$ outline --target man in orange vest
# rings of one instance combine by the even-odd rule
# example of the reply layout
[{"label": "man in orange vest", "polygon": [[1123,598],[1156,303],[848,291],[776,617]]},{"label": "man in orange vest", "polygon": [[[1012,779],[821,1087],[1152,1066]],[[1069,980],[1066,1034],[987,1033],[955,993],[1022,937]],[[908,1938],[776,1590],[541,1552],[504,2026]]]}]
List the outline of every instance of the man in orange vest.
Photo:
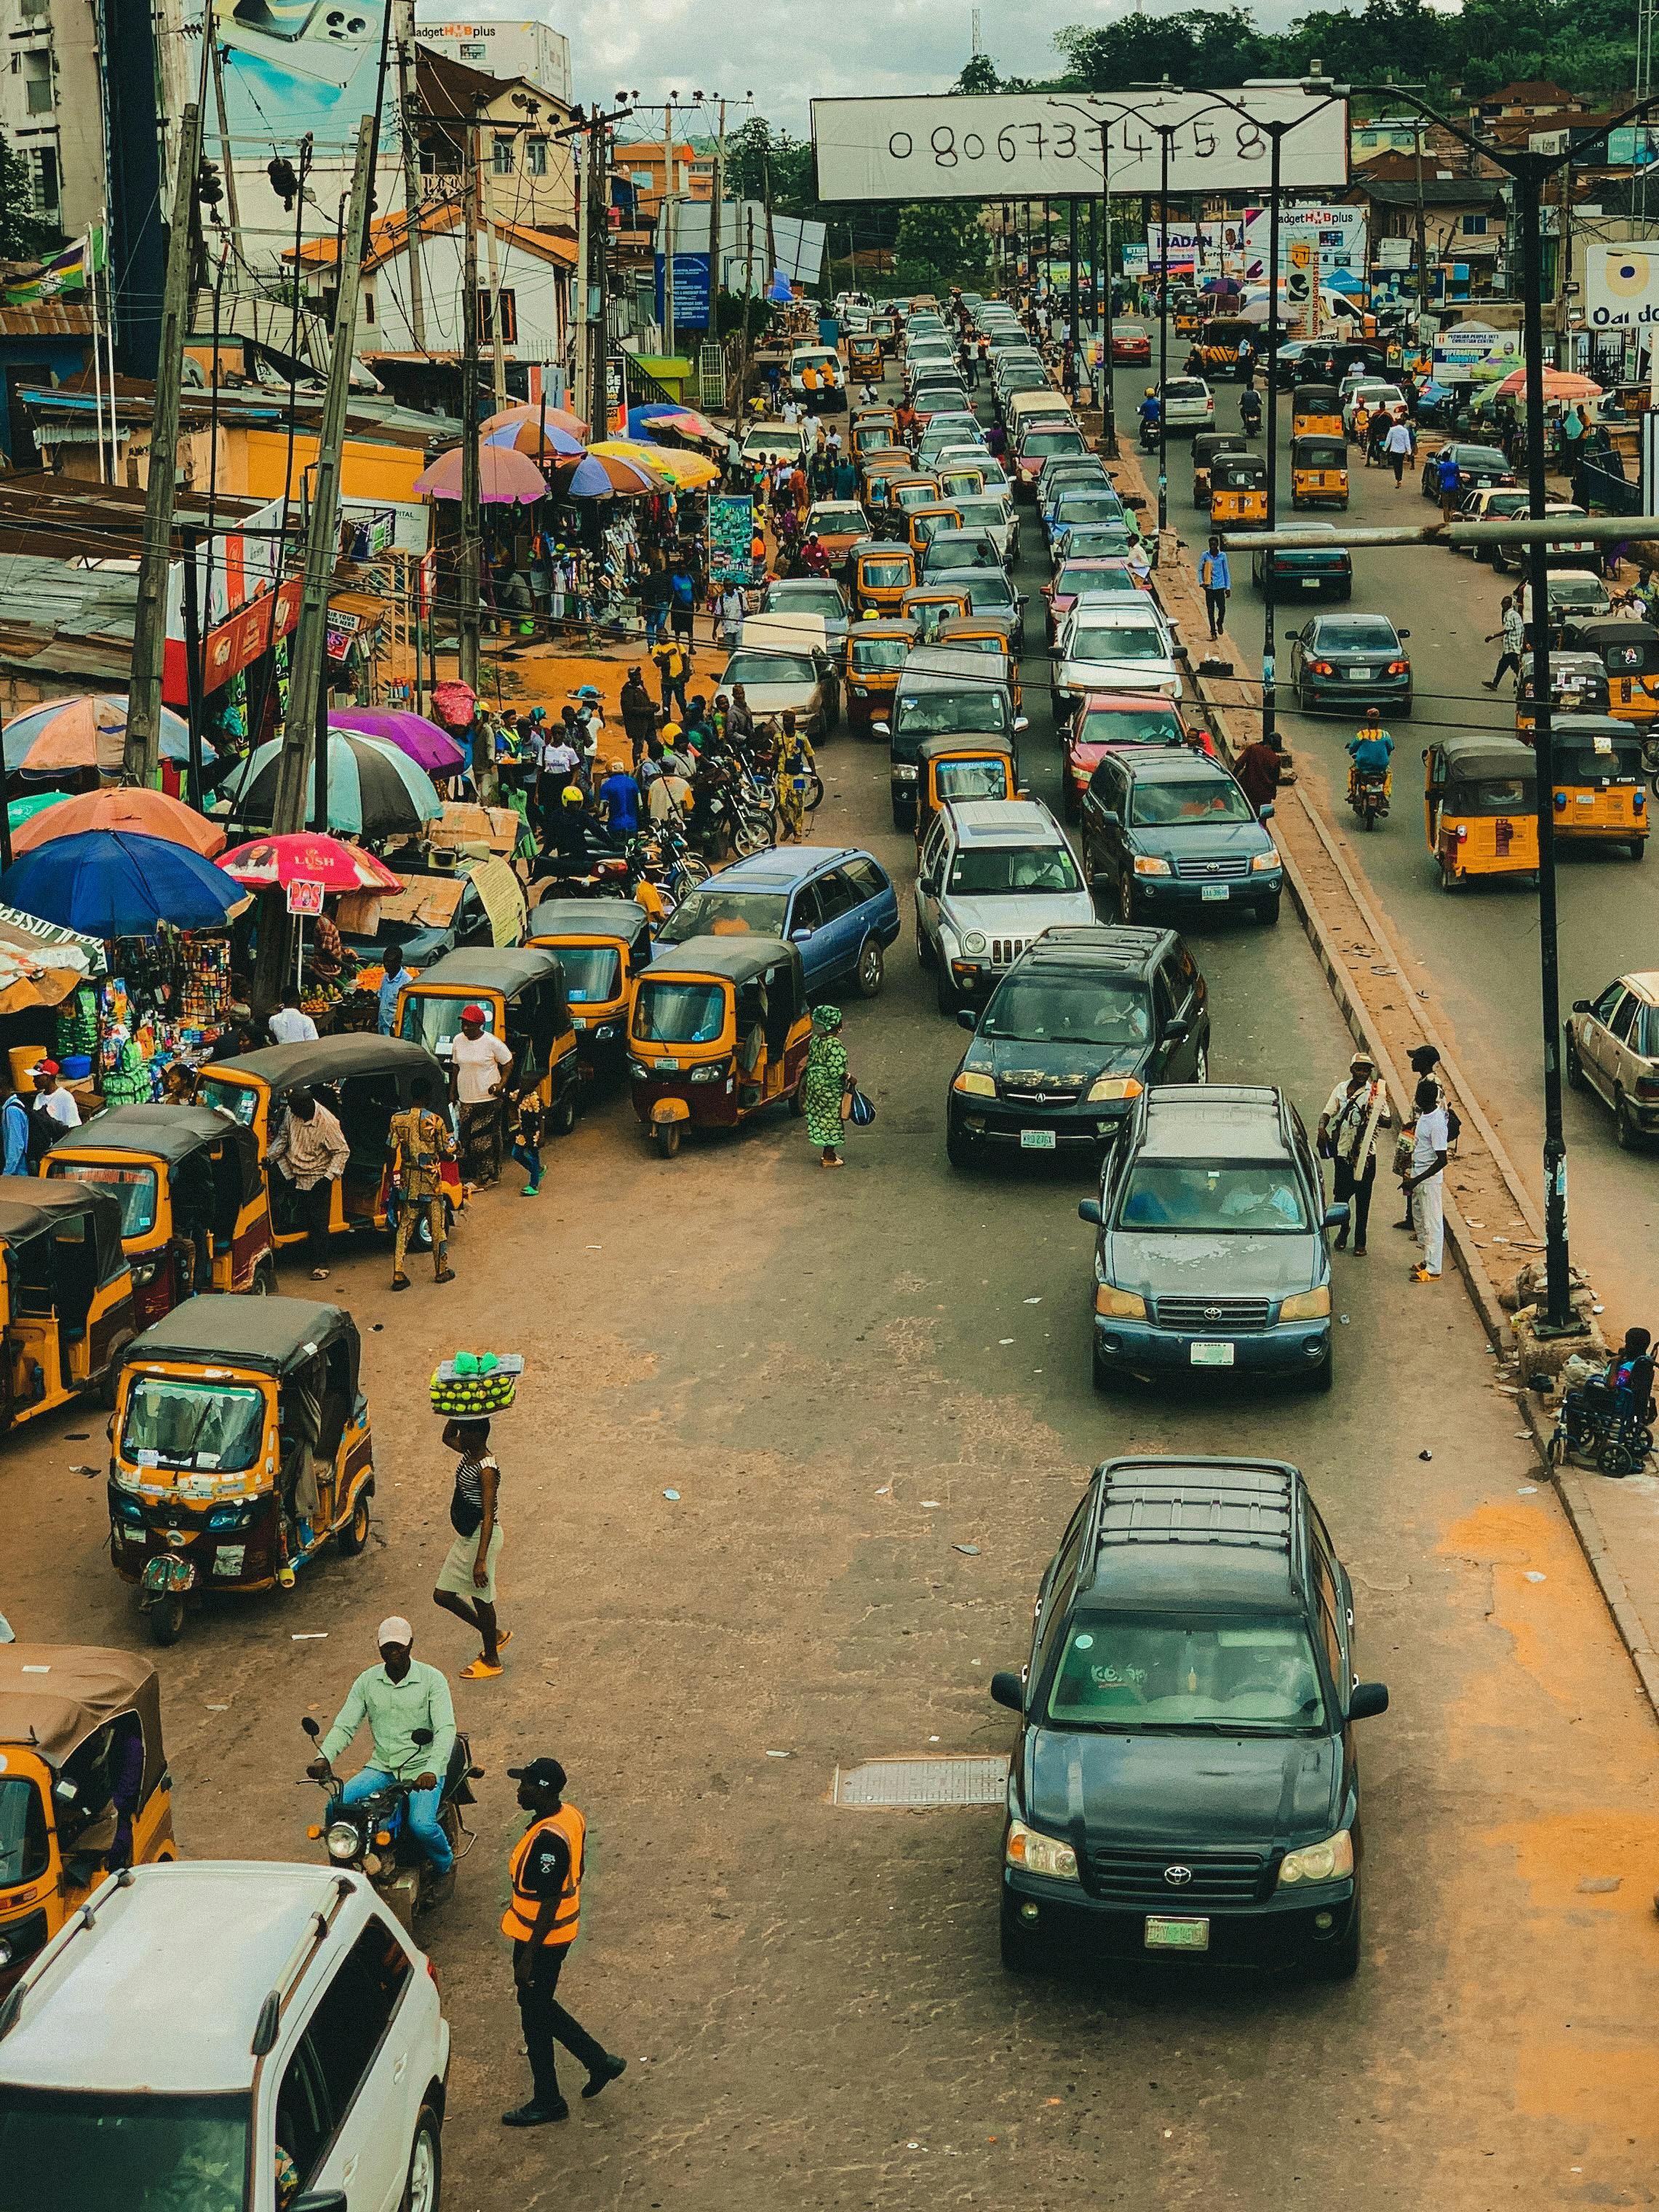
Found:
[{"label": "man in orange vest", "polygon": [[585,1846],[585,1821],[580,1811],[562,1802],[566,1772],[556,1759],[543,1757],[507,1772],[519,1782],[518,1802],[530,1815],[529,1824],[509,1857],[512,1898],[501,1923],[502,1932],[513,1940],[514,1982],[533,2084],[531,2100],[501,2115],[505,2125],[528,2127],[568,2119],[569,2106],[558,2092],[555,2045],[561,2042],[588,2069],[583,2099],[592,2099],[626,2069],[624,2058],[610,2054],[555,2000],[559,1975],[578,1931]]}]

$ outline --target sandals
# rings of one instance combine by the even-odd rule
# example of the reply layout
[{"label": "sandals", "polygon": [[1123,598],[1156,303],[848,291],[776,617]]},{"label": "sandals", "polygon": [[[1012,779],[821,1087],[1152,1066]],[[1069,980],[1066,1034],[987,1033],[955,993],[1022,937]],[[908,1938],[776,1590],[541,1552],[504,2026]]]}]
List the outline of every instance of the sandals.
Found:
[{"label": "sandals", "polygon": [[499,1661],[493,1665],[487,1662],[481,1656],[460,1670],[459,1679],[465,1680],[495,1678],[505,1671]]},{"label": "sandals", "polygon": [[447,1267],[435,1274],[434,1281],[437,1284],[443,1284],[455,1280],[455,1271]]},{"label": "sandals", "polygon": [[407,1291],[411,1287],[410,1279],[405,1274],[395,1274],[391,1284],[391,1288],[393,1292]]}]

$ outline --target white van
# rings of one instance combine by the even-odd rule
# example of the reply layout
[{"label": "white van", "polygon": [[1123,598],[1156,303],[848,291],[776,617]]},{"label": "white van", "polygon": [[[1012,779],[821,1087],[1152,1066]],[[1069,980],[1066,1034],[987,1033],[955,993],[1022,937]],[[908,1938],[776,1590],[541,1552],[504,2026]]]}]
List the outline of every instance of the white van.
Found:
[{"label": "white van", "polygon": [[805,432],[801,425],[767,421],[757,423],[744,434],[740,448],[741,459],[752,468],[763,464],[770,467],[783,460],[793,465],[802,458],[806,449]]}]

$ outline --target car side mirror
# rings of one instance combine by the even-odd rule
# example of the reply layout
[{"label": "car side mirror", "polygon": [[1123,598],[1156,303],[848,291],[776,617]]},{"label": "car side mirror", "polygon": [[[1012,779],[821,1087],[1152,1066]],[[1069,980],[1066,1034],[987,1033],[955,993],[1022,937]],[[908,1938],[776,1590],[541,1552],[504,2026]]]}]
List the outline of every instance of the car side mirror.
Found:
[{"label": "car side mirror", "polygon": [[1299,633],[1292,629],[1287,629],[1282,633],[1284,642],[1291,643],[1297,641]]},{"label": "car side mirror", "polygon": [[1402,641],[1409,637],[1411,634],[1410,629],[1401,628],[1396,630],[1396,635]]},{"label": "car side mirror", "polygon": [[1258,818],[1264,822],[1273,817],[1276,811],[1275,805],[1272,802],[1267,802],[1261,806]]},{"label": "car side mirror", "polygon": [[1191,1024],[1185,1018],[1176,1018],[1167,1024],[1164,1030],[1164,1041],[1171,1043],[1182,1042],[1190,1033]]},{"label": "car side mirror", "polygon": [[1099,1201],[1095,1200],[1085,1200],[1079,1202],[1077,1210],[1079,1219],[1089,1224],[1098,1227],[1103,1225],[1103,1218]]},{"label": "car side mirror", "polygon": [[885,720],[872,721],[871,727],[872,733],[885,737],[890,737],[890,725]]},{"label": "car side mirror", "polygon": [[977,1025],[977,1018],[972,1008],[962,1007],[957,1010],[957,1017],[959,1026],[971,1032],[975,1031]]},{"label": "car side mirror", "polygon": [[1121,827],[1121,817],[1118,811],[1099,802],[1095,802],[1097,819],[1112,827]]},{"label": "car side mirror", "polygon": [[1345,1201],[1334,1204],[1326,1208],[1322,1217],[1322,1226],[1325,1228],[1342,1228],[1347,1224],[1350,1214],[1350,1205]]},{"label": "car side mirror", "polygon": [[790,931],[790,939],[792,943],[800,944],[808,941],[813,934],[812,928],[804,926]]},{"label": "car side mirror", "polygon": [[1348,1718],[1352,1721],[1381,1716],[1389,1708],[1389,1693],[1386,1684],[1376,1681],[1361,1681],[1352,1686],[1348,1702]]},{"label": "car side mirror", "polygon": [[1593,1011],[1592,1003],[1583,999],[1572,1002],[1571,1012],[1577,1013],[1588,1013]]},{"label": "car side mirror", "polygon": [[991,1698],[1001,1706],[1016,1712],[1023,1712],[1024,1705],[1024,1686],[1019,1674],[1010,1670],[999,1670],[993,1674],[989,1686]]},{"label": "car side mirror", "polygon": [[1018,716],[1013,720],[1012,728],[1015,734],[1022,733],[1030,728],[1029,718]]}]

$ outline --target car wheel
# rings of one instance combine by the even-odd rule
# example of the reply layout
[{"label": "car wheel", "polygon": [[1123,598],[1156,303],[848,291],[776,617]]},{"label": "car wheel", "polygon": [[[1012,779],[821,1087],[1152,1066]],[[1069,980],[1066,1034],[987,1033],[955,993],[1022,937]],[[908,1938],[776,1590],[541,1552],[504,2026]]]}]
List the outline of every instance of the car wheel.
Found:
[{"label": "car wheel", "polygon": [[1646,848],[1646,840],[1644,836],[1632,840],[1629,848],[1632,860],[1638,863],[1644,860]]},{"label": "car wheel", "polygon": [[1568,1086],[1577,1091],[1584,1092],[1589,1086],[1581,1060],[1570,1030],[1565,1037],[1564,1054],[1564,1072]]},{"label": "car wheel", "polygon": [[939,1012],[943,1015],[953,1018],[958,1007],[958,995],[951,977],[949,964],[941,954],[937,958],[936,1000]]},{"label": "car wheel", "polygon": [[1126,925],[1132,925],[1138,921],[1138,905],[1135,896],[1133,876],[1127,870],[1119,877],[1117,902],[1120,919]]},{"label": "car wheel", "polygon": [[1097,1341],[1091,1345],[1091,1364],[1092,1386],[1097,1393],[1108,1395],[1115,1394],[1121,1386],[1121,1378],[1116,1369],[1102,1358]]},{"label": "car wheel", "polygon": [[854,976],[854,988],[861,998],[872,1000],[879,995],[884,978],[884,966],[881,944],[874,935],[866,938],[860,952]]},{"label": "car wheel", "polygon": [[1314,704],[1311,695],[1305,687],[1298,685],[1297,689],[1297,699],[1298,711],[1304,715],[1311,714],[1314,710]]},{"label": "car wheel", "polygon": [[980,1149],[977,1141],[964,1132],[959,1132],[954,1125],[947,1124],[946,1151],[950,1164],[957,1170],[967,1170],[977,1164]]},{"label": "car wheel", "polygon": [[161,1648],[169,1647],[177,1642],[184,1625],[185,1607],[184,1596],[179,1593],[164,1595],[145,1611],[150,1644]]},{"label": "car wheel", "polygon": [[1340,1943],[1328,1949],[1322,1948],[1317,1956],[1316,1972],[1319,1978],[1334,1981],[1352,1979],[1357,1972],[1359,1964],[1362,1937],[1362,1916],[1357,1898],[1348,1931]]},{"label": "car wheel", "polygon": [[1195,1053],[1192,1080],[1197,1084],[1206,1084],[1209,1079],[1208,1059],[1208,1041],[1207,1037],[1199,1043]]},{"label": "car wheel", "polygon": [[441,2121],[430,2106],[423,2106],[417,2121],[400,2212],[439,2212],[441,2188]]},{"label": "car wheel", "polygon": [[1642,1133],[1631,1111],[1621,1089],[1615,1094],[1614,1107],[1616,1139],[1620,1148],[1628,1151],[1639,1150],[1642,1145]]},{"label": "car wheel", "polygon": [[1012,1973],[1027,1974],[1038,1971],[1044,1963],[1044,1950],[1042,1940],[1005,1907],[1000,1923],[1000,1961],[1005,1970]]},{"label": "car wheel", "polygon": [[343,1556],[351,1557],[360,1554],[367,1545],[370,1524],[370,1505],[366,1485],[356,1499],[348,1522],[336,1534],[337,1548]]},{"label": "car wheel", "polygon": [[1304,1386],[1311,1394],[1322,1395],[1330,1392],[1334,1381],[1334,1352],[1328,1351],[1327,1356],[1319,1366],[1308,1374],[1304,1380]]},{"label": "car wheel", "polygon": [[916,936],[916,946],[918,963],[924,970],[929,969],[935,964],[936,956],[935,951],[918,920]]},{"label": "car wheel", "polygon": [[1262,926],[1269,927],[1276,927],[1279,921],[1282,901],[1282,893],[1275,892],[1269,900],[1262,902],[1257,910]]}]

